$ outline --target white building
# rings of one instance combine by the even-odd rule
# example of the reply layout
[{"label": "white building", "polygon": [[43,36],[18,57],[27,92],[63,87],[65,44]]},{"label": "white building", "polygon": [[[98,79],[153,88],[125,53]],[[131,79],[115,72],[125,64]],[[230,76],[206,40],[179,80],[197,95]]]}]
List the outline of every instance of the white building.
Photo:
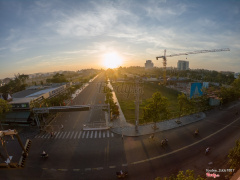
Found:
[{"label": "white building", "polygon": [[145,67],[145,69],[149,69],[153,68],[154,65],[151,60],[146,60]]},{"label": "white building", "polygon": [[189,61],[179,60],[177,64],[177,69],[180,70],[189,70]]}]

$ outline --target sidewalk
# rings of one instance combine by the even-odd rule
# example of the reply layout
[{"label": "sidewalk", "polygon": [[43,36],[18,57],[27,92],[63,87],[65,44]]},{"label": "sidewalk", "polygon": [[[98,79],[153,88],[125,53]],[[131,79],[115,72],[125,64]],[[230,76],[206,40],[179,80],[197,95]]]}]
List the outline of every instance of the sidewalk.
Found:
[{"label": "sidewalk", "polygon": [[[154,123],[143,125],[138,126],[138,130],[137,132],[134,125],[128,125],[128,123],[122,123],[120,119],[121,118],[116,119],[111,125],[112,125],[112,127],[111,131],[118,134],[122,134],[125,136],[137,136],[151,134],[155,132],[159,132],[175,128],[182,126],[199,121],[205,118],[206,117],[205,113],[201,112],[199,113],[194,114],[187,116],[185,116],[180,118],[181,123],[177,123],[176,120],[178,120],[178,118],[156,123],[157,130],[156,128],[154,132]],[[123,126],[118,126],[121,125]]]}]

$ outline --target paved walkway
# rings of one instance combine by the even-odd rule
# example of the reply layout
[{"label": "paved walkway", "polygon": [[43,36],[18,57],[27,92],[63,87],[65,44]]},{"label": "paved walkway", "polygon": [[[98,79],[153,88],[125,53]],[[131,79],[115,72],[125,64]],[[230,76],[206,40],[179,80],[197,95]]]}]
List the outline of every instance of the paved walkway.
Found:
[{"label": "paved walkway", "polygon": [[156,123],[156,127],[157,127],[154,131],[154,123],[143,125],[138,126],[138,131],[136,131],[135,126],[131,125],[128,125],[128,123],[121,123],[121,122],[120,118],[119,118],[113,121],[115,122],[110,123],[111,128],[112,132],[119,134],[123,134],[125,136],[137,136],[151,134],[155,132],[158,132],[167,130],[175,128],[189,124],[195,122],[199,121],[205,118],[206,117],[205,113],[201,112],[202,113],[199,113],[187,116],[181,117],[180,120],[181,123],[177,123],[178,119],[173,119],[161,122]]}]

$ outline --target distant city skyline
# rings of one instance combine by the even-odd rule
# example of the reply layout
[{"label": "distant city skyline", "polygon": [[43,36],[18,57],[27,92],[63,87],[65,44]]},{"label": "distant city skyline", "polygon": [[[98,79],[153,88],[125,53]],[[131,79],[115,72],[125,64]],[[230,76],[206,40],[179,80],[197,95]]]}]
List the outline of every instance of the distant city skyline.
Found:
[{"label": "distant city skyline", "polygon": [[225,48],[230,48],[230,51],[190,55],[186,57],[180,56],[168,58],[167,63],[167,67],[177,67],[177,60],[187,60],[191,64],[190,69],[204,69],[220,71],[227,71],[240,72],[240,1],[234,0],[225,1],[225,0],[200,1],[184,0],[180,1],[176,0],[97,0],[88,1],[72,0],[67,1],[59,0],[54,0],[50,1],[46,0],[37,1],[33,0],[14,0],[8,1],[4,0],[0,0],[0,79],[11,77],[18,73],[30,74],[50,72],[62,70],[67,70],[74,71],[87,68],[103,68],[121,66],[144,66],[145,60],[152,60],[155,67],[162,67],[162,59],[156,61],[155,57],[163,55],[165,48],[167,51],[167,55],[198,50],[207,50]]}]

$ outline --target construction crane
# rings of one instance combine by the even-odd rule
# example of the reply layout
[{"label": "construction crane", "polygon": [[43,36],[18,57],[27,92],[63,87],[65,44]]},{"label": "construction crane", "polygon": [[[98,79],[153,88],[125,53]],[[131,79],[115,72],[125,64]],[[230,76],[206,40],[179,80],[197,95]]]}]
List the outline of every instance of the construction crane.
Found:
[{"label": "construction crane", "polygon": [[204,50],[199,50],[191,52],[182,53],[169,55],[166,55],[166,48],[164,51],[164,55],[162,56],[157,56],[156,59],[157,61],[159,58],[163,58],[163,69],[164,67],[163,74],[164,84],[166,84],[166,69],[167,61],[167,57],[179,56],[183,55],[196,54],[202,53],[215,52],[226,51],[230,51],[230,49],[228,48],[223,48],[225,49],[220,49]]}]

